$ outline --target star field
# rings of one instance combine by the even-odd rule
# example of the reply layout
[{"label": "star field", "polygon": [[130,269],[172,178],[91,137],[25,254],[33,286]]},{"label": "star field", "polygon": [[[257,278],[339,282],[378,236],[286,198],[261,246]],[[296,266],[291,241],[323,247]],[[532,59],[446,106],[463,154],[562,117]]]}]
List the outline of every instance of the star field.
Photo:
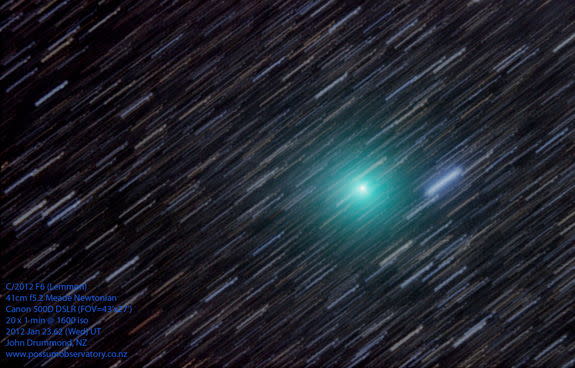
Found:
[{"label": "star field", "polygon": [[[90,315],[90,326],[102,327],[103,335],[90,337],[90,351],[128,351],[128,358],[97,360],[55,358],[3,359],[2,365],[34,367],[456,367],[574,367],[575,238],[575,4],[571,1],[428,0],[424,1],[106,1],[7,1],[0,5],[2,122],[0,195],[2,282],[87,284],[91,295],[118,295],[120,305],[134,305],[131,314],[101,313]],[[63,347],[46,347],[38,351],[61,351]],[[4,319],[6,290],[1,291]]]}]

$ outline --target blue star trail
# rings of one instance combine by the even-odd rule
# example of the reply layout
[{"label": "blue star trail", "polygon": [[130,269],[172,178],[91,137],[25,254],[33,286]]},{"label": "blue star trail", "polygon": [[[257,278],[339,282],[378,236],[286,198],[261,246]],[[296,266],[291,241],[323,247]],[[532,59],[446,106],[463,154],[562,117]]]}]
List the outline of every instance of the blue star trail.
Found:
[{"label": "blue star trail", "polygon": [[462,170],[460,168],[456,168],[451,170],[431,185],[426,191],[426,195],[431,196],[435,195],[439,193],[443,190],[449,185],[458,180],[462,174]]}]

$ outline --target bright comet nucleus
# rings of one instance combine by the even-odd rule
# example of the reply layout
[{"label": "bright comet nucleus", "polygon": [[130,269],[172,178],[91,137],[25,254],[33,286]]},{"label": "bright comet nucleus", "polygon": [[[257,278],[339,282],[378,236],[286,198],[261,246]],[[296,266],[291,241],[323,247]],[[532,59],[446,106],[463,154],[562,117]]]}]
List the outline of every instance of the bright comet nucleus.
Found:
[{"label": "bright comet nucleus", "polygon": [[360,184],[357,188],[357,190],[359,193],[364,195],[368,193],[368,188],[366,184]]}]

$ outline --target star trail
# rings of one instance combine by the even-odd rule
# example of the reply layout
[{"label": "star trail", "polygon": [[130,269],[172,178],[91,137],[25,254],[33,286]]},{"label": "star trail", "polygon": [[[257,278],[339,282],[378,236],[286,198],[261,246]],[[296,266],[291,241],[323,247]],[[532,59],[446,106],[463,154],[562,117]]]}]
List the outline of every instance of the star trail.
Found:
[{"label": "star trail", "polygon": [[2,124],[0,193],[2,282],[2,367],[343,367],[544,367],[575,368],[575,4],[572,0],[273,1],[8,0],[0,4]]}]

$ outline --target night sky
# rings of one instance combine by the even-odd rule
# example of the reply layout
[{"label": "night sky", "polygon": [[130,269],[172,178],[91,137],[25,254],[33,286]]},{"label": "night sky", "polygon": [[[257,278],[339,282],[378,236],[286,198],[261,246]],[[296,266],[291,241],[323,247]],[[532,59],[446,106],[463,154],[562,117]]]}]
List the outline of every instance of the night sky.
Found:
[{"label": "night sky", "polygon": [[128,358],[6,358],[5,351],[30,350],[5,347],[7,291],[2,287],[2,365],[34,367],[377,367],[575,367],[575,1],[481,0],[344,1],[340,0],[154,1],[9,0],[0,5],[2,47],[0,77],[1,109],[1,280],[5,282],[88,284],[86,295],[117,295],[117,305],[133,305],[131,313],[86,313],[90,327],[103,328],[100,336],[90,336],[88,348],[36,347],[34,351],[126,351]]}]

